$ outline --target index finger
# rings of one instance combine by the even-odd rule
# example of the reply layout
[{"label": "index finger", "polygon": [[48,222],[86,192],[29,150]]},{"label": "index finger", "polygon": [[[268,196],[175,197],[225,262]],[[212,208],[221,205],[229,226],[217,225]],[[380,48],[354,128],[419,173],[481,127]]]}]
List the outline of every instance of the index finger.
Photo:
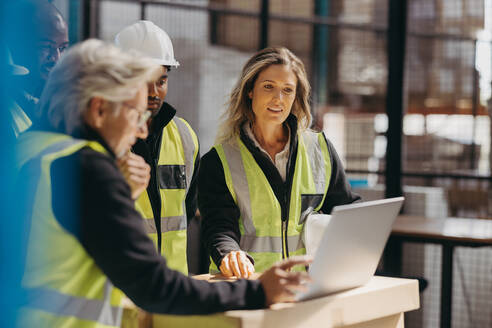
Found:
[{"label": "index finger", "polygon": [[229,266],[229,262],[227,258],[224,258],[219,268],[219,269],[221,272],[225,277],[229,277],[233,276],[233,274]]},{"label": "index finger", "polygon": [[229,258],[229,265],[231,268],[233,272],[236,277],[241,278],[242,276],[241,272],[237,258],[237,252],[235,251],[233,251],[231,256]]},{"label": "index finger", "polygon": [[136,168],[143,169],[147,170],[147,168],[150,172],[150,166],[144,161],[138,161],[131,159],[129,159],[129,160],[125,162],[127,166]]},{"label": "index finger", "polygon": [[122,155],[121,154],[120,159],[126,159],[131,158],[131,157],[133,154],[131,150],[131,149],[129,150]]},{"label": "index finger", "polygon": [[241,251],[237,253],[237,258],[238,264],[240,268],[241,272],[241,276],[244,278],[249,278],[250,274],[250,272],[248,266],[249,260],[246,256],[244,252]]},{"label": "index finger", "polygon": [[141,156],[134,153],[129,153],[128,156],[128,158],[134,160],[141,161],[145,162],[144,158]]}]

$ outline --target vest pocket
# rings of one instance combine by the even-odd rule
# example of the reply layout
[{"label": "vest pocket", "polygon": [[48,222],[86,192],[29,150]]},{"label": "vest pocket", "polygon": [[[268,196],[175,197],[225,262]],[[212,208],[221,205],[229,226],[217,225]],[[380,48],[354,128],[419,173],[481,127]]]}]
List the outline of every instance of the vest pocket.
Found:
[{"label": "vest pocket", "polygon": [[160,189],[186,189],[186,169],[185,165],[158,165],[158,173],[159,185]]},{"label": "vest pocket", "polygon": [[320,205],[323,198],[323,194],[301,194],[301,214],[299,220],[299,225],[303,225],[306,220],[308,215],[312,213],[316,207],[317,208]]}]

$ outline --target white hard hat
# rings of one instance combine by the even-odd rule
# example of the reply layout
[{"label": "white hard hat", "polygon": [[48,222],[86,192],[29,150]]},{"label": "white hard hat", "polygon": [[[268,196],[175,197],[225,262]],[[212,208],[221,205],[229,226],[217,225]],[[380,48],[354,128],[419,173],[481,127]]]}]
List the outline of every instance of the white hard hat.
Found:
[{"label": "white hard hat", "polygon": [[25,75],[29,73],[28,69],[22,66],[16,65],[13,61],[11,53],[9,49],[4,43],[0,44],[0,68],[4,68],[8,75]]},{"label": "white hard hat", "polygon": [[150,58],[154,59],[156,63],[166,66],[179,67],[179,62],[175,61],[173,47],[171,41],[167,33],[152,22],[143,20],[135,23],[125,28],[116,35],[115,40],[115,44],[124,50],[136,50]]}]

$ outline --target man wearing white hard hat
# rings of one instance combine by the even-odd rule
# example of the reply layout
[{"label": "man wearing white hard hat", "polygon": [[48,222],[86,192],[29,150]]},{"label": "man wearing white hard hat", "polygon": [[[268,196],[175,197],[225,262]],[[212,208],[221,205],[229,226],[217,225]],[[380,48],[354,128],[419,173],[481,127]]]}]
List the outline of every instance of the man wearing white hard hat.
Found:
[{"label": "man wearing white hard hat", "polygon": [[[8,97],[7,100],[8,111],[10,115],[11,120],[10,125],[11,126],[13,135],[16,137],[22,132],[31,126],[32,122],[27,115],[19,105],[12,97]],[[14,64],[10,51],[5,44],[0,45],[1,57],[0,62],[2,66],[1,71],[7,73],[8,78],[15,76],[20,76],[27,75],[30,71],[24,67]]]},{"label": "man wearing white hard hat", "polygon": [[156,245],[157,249],[166,259],[169,267],[186,274],[188,273],[187,252],[187,228],[188,224],[194,216],[197,208],[196,201],[196,174],[199,161],[199,145],[197,136],[188,123],[183,119],[176,116],[176,110],[169,104],[164,101],[168,90],[168,73],[172,67],[177,68],[179,64],[174,57],[173,45],[167,33],[150,21],[140,21],[125,28],[116,35],[115,40],[116,45],[125,50],[139,51],[143,55],[161,66],[161,74],[158,80],[148,85],[148,109],[152,114],[148,124],[150,134],[146,140],[138,140],[132,149],[135,154],[129,154],[119,161],[120,167],[129,181],[130,185],[138,186],[140,182],[132,178],[131,171],[139,170],[134,166],[136,154],[144,158],[151,167],[151,178],[146,191],[140,195],[136,201],[136,207],[144,219],[147,232]]},{"label": "man wearing white hard hat", "polygon": [[50,73],[68,46],[68,26],[58,9],[48,0],[16,0],[9,3],[7,9],[9,13],[6,17],[7,21],[6,26],[12,29],[12,33],[8,33],[6,40],[15,62],[29,69],[29,74],[13,78],[13,90],[12,95],[32,121],[36,116],[36,107]]}]

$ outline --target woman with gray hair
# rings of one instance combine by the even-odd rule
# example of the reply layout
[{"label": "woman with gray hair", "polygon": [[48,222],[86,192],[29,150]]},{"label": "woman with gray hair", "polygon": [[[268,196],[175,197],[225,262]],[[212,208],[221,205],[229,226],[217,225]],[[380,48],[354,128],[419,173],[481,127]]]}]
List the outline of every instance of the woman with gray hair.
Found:
[{"label": "woman with gray hair", "polygon": [[313,212],[330,213],[333,206],[357,201],[359,197],[351,192],[341,163],[332,144],[320,133],[309,130],[311,119],[309,100],[310,89],[303,63],[288,49],[281,47],[274,47],[261,50],[252,56],[243,68],[240,78],[232,92],[217,138],[217,144],[202,158],[198,182],[198,204],[203,219],[202,228],[203,237],[213,260],[211,271],[219,269],[225,276],[248,277],[255,271],[266,271],[277,261],[294,255],[305,254],[305,247],[301,236],[306,217]]},{"label": "woman with gray hair", "polygon": [[[23,283],[30,298],[28,306],[22,310],[20,326],[33,327],[117,327],[121,326],[122,310],[121,303],[124,292],[138,307],[150,312],[180,314],[201,314],[236,309],[258,308],[280,301],[292,300],[291,288],[297,288],[306,276],[285,272],[293,265],[307,263],[303,260],[293,260],[281,263],[255,281],[224,282],[212,284],[190,278],[168,268],[165,259],[158,255],[152,242],[147,236],[139,213],[135,210],[131,188],[118,168],[115,158],[129,151],[136,138],[147,136],[147,82],[155,80],[160,68],[138,55],[124,52],[113,46],[97,40],[88,40],[70,49],[52,71],[41,99],[40,114],[44,124],[22,135],[19,141],[19,163],[24,186],[25,215],[31,227],[28,240],[26,264]],[[145,181],[142,191],[148,182],[148,175],[140,177]]]},{"label": "woman with gray hair", "polygon": [[114,105],[113,115],[117,115],[122,107],[121,104],[135,97],[147,81],[150,81],[159,74],[157,65],[145,60],[139,60],[136,53],[126,53],[117,48],[104,43],[98,40],[93,39],[73,47],[70,51],[71,55],[62,57],[62,62],[53,69],[50,79],[43,92],[37,115],[45,121],[51,129],[71,135],[79,133],[84,124],[84,116],[89,109],[91,100],[95,98],[101,98]]}]

